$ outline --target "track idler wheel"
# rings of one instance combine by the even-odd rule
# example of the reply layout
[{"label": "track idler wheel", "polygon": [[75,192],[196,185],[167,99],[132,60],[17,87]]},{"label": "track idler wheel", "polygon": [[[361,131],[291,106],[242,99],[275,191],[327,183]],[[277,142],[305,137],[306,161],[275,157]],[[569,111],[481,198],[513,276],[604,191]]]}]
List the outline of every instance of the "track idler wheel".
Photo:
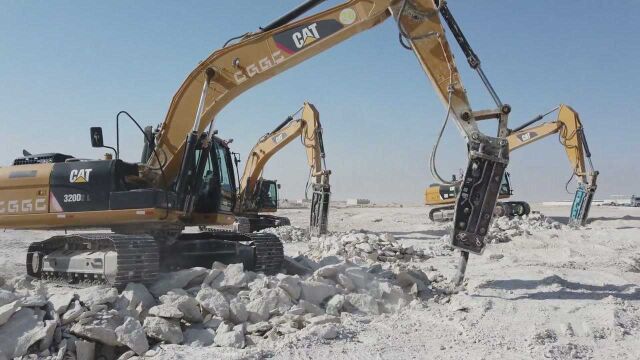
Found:
[{"label": "track idler wheel", "polygon": [[39,251],[39,244],[35,243],[30,245],[28,250],[26,262],[26,266],[28,275],[38,278],[42,277],[43,262],[44,254],[42,251]]},{"label": "track idler wheel", "polygon": [[529,214],[530,212],[530,207],[528,203],[524,202],[515,202],[511,204],[512,210],[512,215],[515,216],[524,216]]}]

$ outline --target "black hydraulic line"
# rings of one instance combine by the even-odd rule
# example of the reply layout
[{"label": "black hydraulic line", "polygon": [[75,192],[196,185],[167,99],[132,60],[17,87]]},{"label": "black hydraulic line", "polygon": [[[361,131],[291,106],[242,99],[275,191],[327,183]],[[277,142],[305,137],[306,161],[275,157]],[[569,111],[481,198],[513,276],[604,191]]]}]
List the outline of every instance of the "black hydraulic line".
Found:
[{"label": "black hydraulic line", "polygon": [[591,154],[590,151],[583,128],[579,128],[578,131],[580,137],[582,141],[584,147],[585,155],[587,158],[591,158]]},{"label": "black hydraulic line", "polygon": [[516,132],[521,130],[531,125],[532,124],[537,122],[543,119],[544,116],[542,115],[537,115],[536,117],[529,121],[521,125],[516,128],[512,129],[512,132]]},{"label": "black hydraulic line", "polygon": [[265,31],[265,32],[277,28],[290,22],[301,15],[315,7],[326,0],[308,0],[292,10],[273,21],[264,27],[260,27],[260,30]]},{"label": "black hydraulic line", "polygon": [[290,122],[294,119],[293,118],[292,116],[288,116],[286,119],[273,130],[272,129],[271,134],[276,132],[283,128]]},{"label": "black hydraulic line", "polygon": [[187,186],[192,182],[195,169],[194,168],[194,162],[196,149],[199,139],[198,132],[194,131],[187,135],[186,144],[180,170],[177,177],[175,188],[178,200],[178,207],[183,208],[185,204]]},{"label": "black hydraulic line", "polygon": [[440,12],[443,18],[452,32],[453,35],[456,40],[464,53],[471,68],[476,69],[480,64],[480,60],[471,47],[463,33],[449,9],[447,3],[443,2],[440,8]]},{"label": "black hydraulic line", "polygon": [[502,103],[485,74],[481,67],[481,62],[479,58],[475,53],[471,47],[463,33],[449,9],[446,2],[442,2],[440,9],[440,13],[445,21],[466,57],[470,67],[476,71],[496,104],[500,108],[504,107]]}]

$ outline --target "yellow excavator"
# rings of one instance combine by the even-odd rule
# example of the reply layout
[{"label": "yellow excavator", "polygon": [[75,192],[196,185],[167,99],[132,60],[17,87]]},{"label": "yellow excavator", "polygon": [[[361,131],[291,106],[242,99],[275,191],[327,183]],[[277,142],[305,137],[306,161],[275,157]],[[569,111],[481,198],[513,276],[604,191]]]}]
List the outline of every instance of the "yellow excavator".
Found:
[{"label": "yellow excavator", "polygon": [[[563,104],[544,114],[537,116],[532,120],[510,131],[508,136],[509,150],[512,151],[554,134],[558,134],[560,144],[564,147],[570,164],[572,168],[572,178],[577,177],[578,185],[570,215],[570,223],[576,225],[582,225],[586,224],[591,203],[597,187],[597,179],[599,172],[594,170],[588,145],[583,126],[580,120],[578,113],[568,106]],[[442,206],[439,205],[453,204],[459,191],[459,184],[453,179],[454,185],[432,184],[425,190],[425,205],[438,206],[430,210],[429,217],[431,221],[450,221],[453,217],[454,205]],[[523,201],[502,201],[497,204],[493,216],[522,216],[530,213],[530,207],[528,203]],[[507,171],[502,181],[498,199],[509,198],[513,192],[509,175]],[[553,112],[557,112],[557,119],[537,126],[531,126]]]},{"label": "yellow excavator", "polygon": [[[151,282],[162,269],[210,265],[212,261],[243,262],[247,269],[271,273],[280,270],[283,260],[282,242],[271,234],[242,234],[235,232],[183,232],[186,226],[230,224],[235,221],[236,186],[232,170],[233,164],[228,146],[215,132],[216,115],[231,101],[249,89],[357,34],[393,17],[402,47],[413,52],[446,109],[446,119],[454,119],[467,141],[468,161],[455,209],[452,243],[462,254],[456,284],[462,281],[470,252],[481,254],[509,156],[507,121],[511,108],[500,99],[484,72],[479,59],[471,47],[444,0],[350,0],[298,20],[300,16],[324,1],[309,0],[265,26],[232,39],[201,62],[189,75],[174,95],[163,123],[153,137],[146,134],[148,160],[140,164],[114,159],[84,161],[56,153],[17,159],[12,166],[0,169],[0,227],[52,229],[109,228],[111,233],[70,233],[31,244],[27,254],[27,273],[37,277],[65,277],[73,281],[80,279],[103,280],[115,286],[123,286],[128,282]],[[462,51],[469,65],[478,75],[496,106],[486,110],[472,110],[468,100],[443,25],[447,27]],[[480,132],[477,121],[497,120],[497,133],[492,136]],[[104,146],[101,131],[94,129],[91,140],[95,146]]]},{"label": "yellow excavator", "polygon": [[[326,156],[323,140],[323,130],[321,125],[318,111],[313,104],[305,102],[303,106],[296,114],[289,116],[273,130],[260,138],[249,153],[242,176],[238,176],[239,182],[238,197],[234,211],[236,215],[236,231],[247,233],[261,230],[266,228],[290,225],[289,218],[265,214],[278,211],[278,194],[279,184],[275,181],[262,178],[263,171],[270,158],[299,136],[306,152],[310,173],[312,193],[309,229],[311,234],[318,235],[325,234],[327,230],[330,190],[329,178],[331,171],[326,169]],[[236,170],[240,159],[235,156]],[[300,118],[293,119],[297,113],[301,113]],[[208,229],[203,226],[201,230]]]}]

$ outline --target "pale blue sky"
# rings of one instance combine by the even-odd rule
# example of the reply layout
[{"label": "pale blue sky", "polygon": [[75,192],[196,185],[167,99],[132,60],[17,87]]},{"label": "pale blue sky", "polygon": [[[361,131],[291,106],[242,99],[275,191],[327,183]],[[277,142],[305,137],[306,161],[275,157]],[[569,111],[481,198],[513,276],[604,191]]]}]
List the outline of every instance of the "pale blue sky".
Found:
[{"label": "pale blue sky", "polygon": [[[99,157],[103,152],[90,148],[88,127],[104,126],[106,142],[115,143],[115,113],[126,109],[144,124],[157,124],[164,119],[171,97],[194,66],[231,37],[259,28],[296,5],[300,1],[211,0],[207,1],[49,1],[2,1],[0,24],[0,164],[7,165],[25,148],[33,152],[64,152],[80,157]],[[503,101],[512,104],[512,127],[562,102],[572,105],[581,115],[601,177],[598,198],[617,194],[640,193],[640,122],[637,115],[640,47],[637,23],[640,16],[639,1],[520,1],[492,0],[471,2],[451,0],[449,4]],[[233,148],[245,156],[258,137],[270,130],[307,100],[315,104],[321,113],[335,198],[364,197],[381,202],[397,200],[408,203],[421,203],[424,187],[431,182],[426,160],[445,112],[411,52],[401,49],[394,23],[390,20],[254,88],[230,104],[218,117],[217,124],[222,136],[234,138]],[[563,189],[570,173],[564,153],[554,137],[512,153],[510,167],[517,197],[533,201],[570,198]],[[284,197],[302,198],[308,171],[303,150],[294,142],[271,161],[265,175],[281,180]],[[451,124],[439,153],[440,174],[449,174],[465,166],[465,147],[457,130]],[[475,74],[470,72],[456,44],[454,49],[474,110],[492,106]],[[121,128],[123,158],[136,161],[140,155],[141,135],[128,123]],[[339,3],[330,0],[324,7]]]}]

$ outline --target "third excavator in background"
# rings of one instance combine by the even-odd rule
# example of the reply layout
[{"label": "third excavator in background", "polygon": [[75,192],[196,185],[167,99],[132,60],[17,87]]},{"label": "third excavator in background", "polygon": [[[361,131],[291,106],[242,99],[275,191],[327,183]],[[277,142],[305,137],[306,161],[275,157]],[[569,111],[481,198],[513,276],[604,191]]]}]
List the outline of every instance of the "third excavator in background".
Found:
[{"label": "third excavator in background", "polygon": [[[510,151],[520,148],[553,134],[558,134],[560,143],[565,149],[572,171],[572,178],[576,177],[578,183],[574,201],[570,215],[570,224],[577,225],[584,225],[588,218],[589,211],[597,185],[598,171],[594,170],[584,129],[577,112],[567,105],[560,105],[554,109],[510,131],[507,137]],[[439,205],[453,204],[460,189],[460,183],[456,181],[453,185],[431,184],[425,191],[425,205],[436,206],[429,211],[429,218],[433,221],[451,221],[453,217],[454,205],[442,206]],[[521,216],[529,214],[530,210],[529,203],[522,201],[502,201],[497,204],[493,216]],[[508,198],[513,194],[509,173],[505,173],[499,193],[499,199]],[[546,116],[557,111],[557,119],[537,126],[530,126],[541,120]]]}]

